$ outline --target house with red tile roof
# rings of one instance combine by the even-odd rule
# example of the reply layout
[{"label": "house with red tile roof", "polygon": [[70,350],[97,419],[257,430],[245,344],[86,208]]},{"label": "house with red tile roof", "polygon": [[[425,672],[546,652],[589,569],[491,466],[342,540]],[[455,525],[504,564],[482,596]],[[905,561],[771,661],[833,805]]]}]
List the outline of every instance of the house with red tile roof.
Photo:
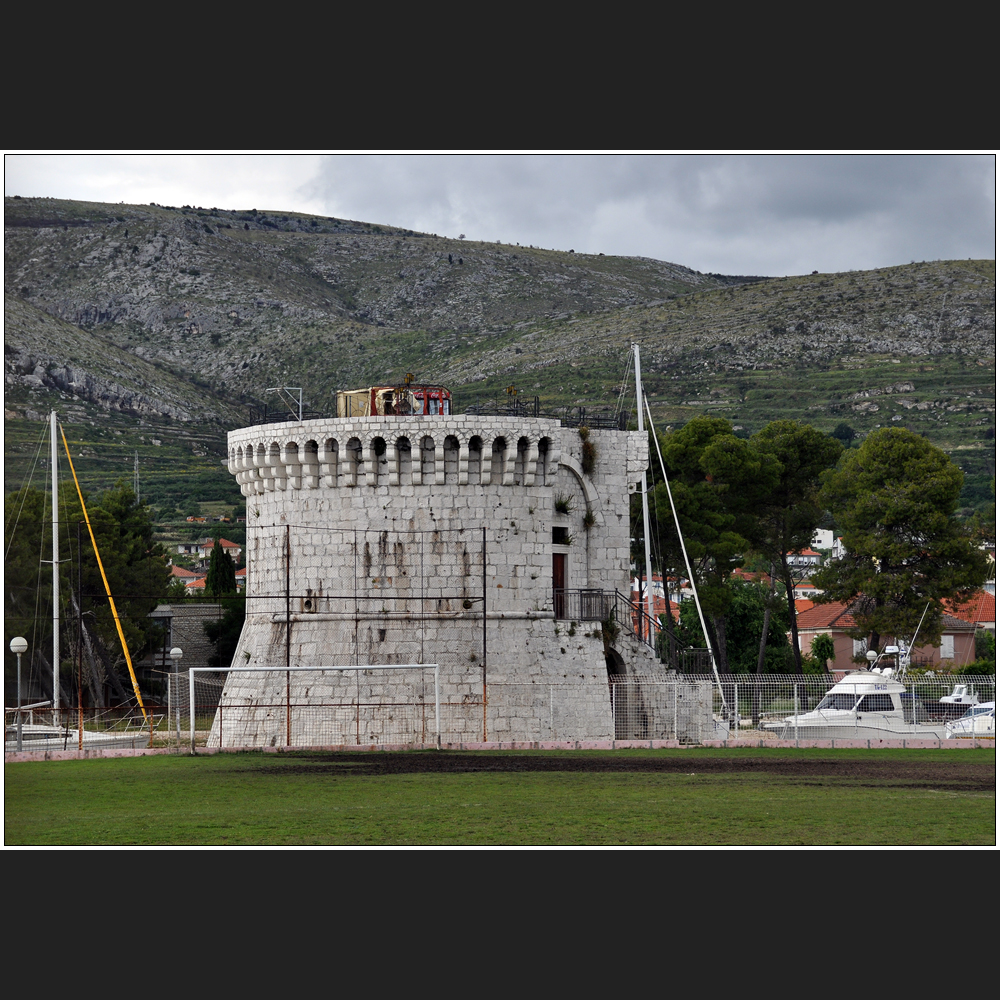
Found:
[{"label": "house with red tile roof", "polygon": [[820,566],[822,557],[820,553],[809,547],[798,551],[786,553],[788,563],[794,575],[808,575]]},{"label": "house with red tile roof", "polygon": [[[655,628],[659,630],[660,616],[666,615],[669,603],[670,615],[674,623],[679,622],[679,604],[673,600],[666,600],[662,576],[654,575],[652,580],[653,613],[656,624]],[[640,606],[643,614],[648,613],[648,606],[644,589],[640,598],[638,578],[633,578],[632,583],[633,628],[637,632],[645,632],[646,626],[641,624]],[[672,590],[677,587],[678,581],[674,578],[667,578]]]},{"label": "house with red tile roof", "polygon": [[[868,641],[853,639],[847,632],[856,628],[856,623],[848,605],[841,602],[832,602],[825,604],[816,604],[797,615],[800,650],[806,654],[810,653],[813,637],[826,633],[833,638],[835,655],[828,667],[838,678],[859,666],[854,657],[864,657]],[[944,616],[941,646],[925,645],[914,649],[911,654],[911,664],[933,668],[945,660],[961,665],[975,660],[975,625],[945,612]],[[893,642],[891,637],[882,637],[887,645]],[[899,636],[897,641],[906,641],[909,636]]]},{"label": "house with red tile roof", "polygon": [[968,600],[964,602],[946,602],[945,607],[948,612],[958,618],[975,624],[995,634],[996,629],[995,602],[995,596],[985,591],[978,591]]},{"label": "house with red tile roof", "polygon": [[210,557],[213,548],[218,545],[231,556],[234,563],[238,561],[242,551],[242,546],[227,539],[221,537],[217,542],[211,538],[207,538],[198,543],[198,553],[204,558]]},{"label": "house with red tile roof", "polygon": [[172,579],[182,579],[186,583],[206,574],[202,573],[198,573],[187,569],[183,567],[171,564],[170,569]]},{"label": "house with red tile roof", "polygon": [[195,556],[206,567],[213,548],[217,544],[230,555],[235,565],[238,561],[242,552],[242,546],[221,537],[218,542],[211,538],[207,538],[194,542],[178,543],[177,550],[179,554]]}]

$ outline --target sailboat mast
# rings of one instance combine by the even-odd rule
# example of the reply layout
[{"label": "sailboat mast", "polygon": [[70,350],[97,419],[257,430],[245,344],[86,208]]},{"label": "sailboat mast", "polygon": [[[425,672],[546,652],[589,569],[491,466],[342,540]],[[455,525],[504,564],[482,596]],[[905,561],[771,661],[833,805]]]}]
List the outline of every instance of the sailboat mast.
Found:
[{"label": "sailboat mast", "polygon": [[54,725],[59,725],[58,715],[59,709],[59,676],[60,654],[59,626],[60,616],[59,571],[59,544],[57,420],[56,411],[52,410],[50,415],[51,473],[52,497],[52,587],[53,640],[52,657],[53,681],[53,717]]},{"label": "sailboat mast", "polygon": [[[651,644],[656,641],[652,631],[652,624],[655,620],[652,587],[652,575],[650,553],[649,514],[646,470],[642,471],[641,487],[642,491],[644,547],[645,551],[646,589],[647,610],[649,621],[650,634],[649,639]],[[643,393],[641,379],[639,348],[638,344],[632,344],[634,359],[638,420],[638,429],[640,433],[644,431],[643,410]],[[640,624],[640,636],[643,630]]]}]

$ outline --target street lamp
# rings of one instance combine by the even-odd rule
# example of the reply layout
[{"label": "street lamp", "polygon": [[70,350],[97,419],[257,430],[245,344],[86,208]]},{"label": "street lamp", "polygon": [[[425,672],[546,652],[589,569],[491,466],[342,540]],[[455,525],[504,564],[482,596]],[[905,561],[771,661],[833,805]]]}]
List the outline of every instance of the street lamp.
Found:
[{"label": "street lamp", "polygon": [[174,671],[174,695],[176,706],[176,731],[178,746],[180,745],[180,697],[179,674],[179,665],[180,661],[183,657],[183,652],[181,648],[175,646],[169,650],[169,655],[173,663]]},{"label": "street lamp", "polygon": [[17,727],[16,748],[19,753],[22,749],[22,723],[21,706],[22,702],[21,681],[21,660],[22,654],[28,649],[28,644],[25,638],[21,637],[15,637],[10,644],[11,651],[15,653],[17,657]]}]

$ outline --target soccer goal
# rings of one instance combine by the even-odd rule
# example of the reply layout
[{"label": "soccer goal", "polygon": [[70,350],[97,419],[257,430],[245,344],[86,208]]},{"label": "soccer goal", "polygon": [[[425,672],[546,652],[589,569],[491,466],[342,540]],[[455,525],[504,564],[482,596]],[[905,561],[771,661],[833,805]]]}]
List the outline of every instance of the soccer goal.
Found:
[{"label": "soccer goal", "polygon": [[[311,746],[368,745],[374,743],[441,744],[442,720],[439,664],[410,663],[406,664],[368,664],[276,667],[231,667],[222,671],[193,667],[189,672],[189,705],[196,705],[196,675],[202,673],[225,674],[226,684],[216,709],[208,739],[211,746]],[[189,712],[191,752],[196,746],[195,711]]]}]

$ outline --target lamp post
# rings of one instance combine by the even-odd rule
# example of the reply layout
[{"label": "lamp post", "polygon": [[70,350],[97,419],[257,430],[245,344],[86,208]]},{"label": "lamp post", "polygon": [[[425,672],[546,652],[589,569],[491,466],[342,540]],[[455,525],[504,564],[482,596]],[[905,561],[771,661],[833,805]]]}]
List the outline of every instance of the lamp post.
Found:
[{"label": "lamp post", "polygon": [[17,727],[16,748],[19,753],[22,749],[22,721],[21,706],[22,702],[21,681],[21,660],[22,654],[28,649],[28,642],[22,637],[15,637],[10,644],[11,651],[15,653],[17,657]]},{"label": "lamp post", "polygon": [[[173,663],[174,673],[174,695],[176,707],[176,733],[178,747],[180,743],[180,698],[179,675],[179,663],[183,656],[183,652],[181,648],[175,646],[169,650],[169,655]],[[193,711],[193,706],[189,706],[189,710]]]}]

